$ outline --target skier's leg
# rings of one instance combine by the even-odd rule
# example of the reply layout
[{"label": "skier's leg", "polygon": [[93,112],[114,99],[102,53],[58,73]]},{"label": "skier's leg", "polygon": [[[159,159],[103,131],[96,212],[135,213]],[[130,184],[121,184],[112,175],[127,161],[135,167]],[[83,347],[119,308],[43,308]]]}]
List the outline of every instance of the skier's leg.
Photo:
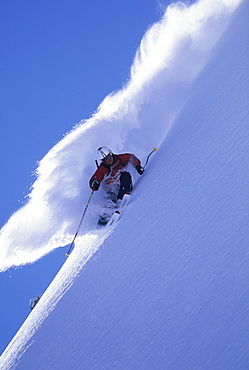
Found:
[{"label": "skier's leg", "polygon": [[117,206],[117,197],[119,189],[119,184],[113,184],[112,187],[108,188],[105,193],[105,204],[103,209],[100,215],[98,223],[98,227],[100,227],[106,225],[113,214],[115,209]]},{"label": "skier's leg", "polygon": [[130,173],[125,171],[126,172],[122,172],[120,178],[120,186],[118,196],[118,200],[123,198],[124,194],[126,193],[130,193],[132,189],[132,179]]},{"label": "skier's leg", "polygon": [[119,184],[115,184],[107,191],[106,192],[105,197],[105,201],[106,205],[104,205],[108,208],[112,208],[115,207],[117,202],[119,189]]}]

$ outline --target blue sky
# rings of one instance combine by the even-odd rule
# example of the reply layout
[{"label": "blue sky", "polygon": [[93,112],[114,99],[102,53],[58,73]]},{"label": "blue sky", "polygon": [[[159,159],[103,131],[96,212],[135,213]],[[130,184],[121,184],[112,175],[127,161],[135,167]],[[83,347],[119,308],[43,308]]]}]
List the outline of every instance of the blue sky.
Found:
[{"label": "blue sky", "polygon": [[[162,8],[173,1],[141,0],[110,0],[106,2],[95,0],[88,2],[71,0],[35,1],[4,1],[0,3],[1,51],[1,131],[1,171],[2,175],[1,190],[1,207],[0,222],[2,227],[11,215],[15,211],[25,202],[25,196],[34,179],[32,175],[37,163],[47,152],[67,132],[82,119],[89,118],[107,94],[122,87],[129,77],[129,73],[135,52],[144,33],[150,25],[158,20],[162,14]],[[2,289],[0,329],[1,333],[0,352],[4,349],[19,327],[30,312],[28,299],[43,292],[64,261],[64,250],[60,249],[34,264],[20,269],[13,269],[0,275]]]}]

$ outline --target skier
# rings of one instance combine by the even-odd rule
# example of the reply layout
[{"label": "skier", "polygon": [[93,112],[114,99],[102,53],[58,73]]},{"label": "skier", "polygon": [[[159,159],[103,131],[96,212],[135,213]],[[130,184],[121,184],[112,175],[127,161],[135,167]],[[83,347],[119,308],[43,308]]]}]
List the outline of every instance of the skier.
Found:
[{"label": "skier", "polygon": [[[106,146],[101,146],[103,147],[98,148],[98,152],[101,162],[97,169],[91,178],[89,183],[92,190],[97,191],[99,188],[102,181],[105,193],[106,202],[107,202],[106,208],[114,208],[120,205],[121,201],[125,194],[130,194],[132,187],[132,181],[131,174],[126,170],[129,164],[136,168],[137,172],[141,175],[144,173],[144,169],[141,165],[140,160],[133,154],[128,153],[116,155]],[[106,224],[110,215],[105,212],[104,214],[100,216],[99,224]]]}]

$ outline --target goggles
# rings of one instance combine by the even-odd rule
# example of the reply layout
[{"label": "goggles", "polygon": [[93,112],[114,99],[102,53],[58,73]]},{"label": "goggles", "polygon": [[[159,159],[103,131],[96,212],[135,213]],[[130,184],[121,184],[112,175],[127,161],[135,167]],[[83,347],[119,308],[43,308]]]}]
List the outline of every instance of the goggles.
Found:
[{"label": "goggles", "polygon": [[113,159],[112,154],[109,153],[104,159],[103,157],[103,161],[107,162],[112,160]]}]

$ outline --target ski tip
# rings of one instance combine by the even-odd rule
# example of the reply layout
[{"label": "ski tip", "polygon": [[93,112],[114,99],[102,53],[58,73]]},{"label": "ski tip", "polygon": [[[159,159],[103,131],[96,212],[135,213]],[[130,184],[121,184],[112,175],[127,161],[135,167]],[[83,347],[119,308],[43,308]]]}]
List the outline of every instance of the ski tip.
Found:
[{"label": "ski tip", "polygon": [[158,150],[158,147],[154,147],[153,150],[156,151]]}]

